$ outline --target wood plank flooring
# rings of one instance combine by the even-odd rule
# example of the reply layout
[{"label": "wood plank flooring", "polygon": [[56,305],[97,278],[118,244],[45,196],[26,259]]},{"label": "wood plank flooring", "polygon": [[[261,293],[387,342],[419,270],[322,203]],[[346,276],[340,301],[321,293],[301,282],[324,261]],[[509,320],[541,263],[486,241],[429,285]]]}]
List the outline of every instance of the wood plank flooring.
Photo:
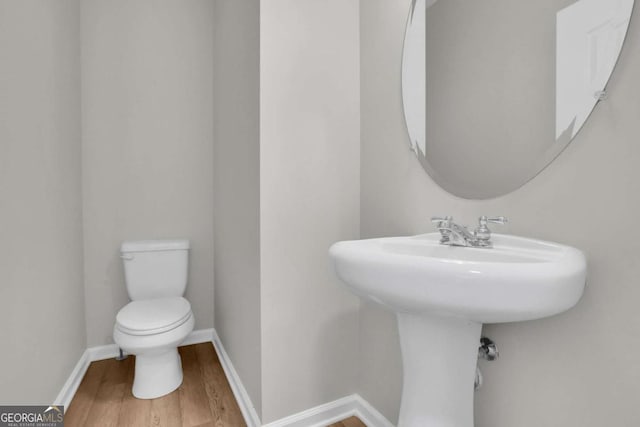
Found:
[{"label": "wood plank flooring", "polygon": [[336,423],[332,424],[327,427],[366,427],[366,426],[361,420],[354,416],[353,416],[346,419]]},{"label": "wood plank flooring", "polygon": [[[123,361],[108,359],[91,363],[65,415],[64,422],[67,427],[89,427],[93,426],[132,427],[245,427],[246,425],[216,353],[211,343],[202,343],[178,348],[182,359],[184,379],[182,385],[174,392],[157,399],[146,400],[136,399],[131,392],[133,381],[135,357],[131,356]],[[366,427],[357,417],[351,417],[327,427]]]}]

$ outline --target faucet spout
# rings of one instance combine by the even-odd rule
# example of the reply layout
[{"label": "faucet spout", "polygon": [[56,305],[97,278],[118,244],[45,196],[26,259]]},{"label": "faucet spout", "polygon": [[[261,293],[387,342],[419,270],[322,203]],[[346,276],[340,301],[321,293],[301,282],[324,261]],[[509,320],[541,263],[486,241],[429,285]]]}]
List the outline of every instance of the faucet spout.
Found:
[{"label": "faucet spout", "polygon": [[455,223],[450,223],[449,227],[437,227],[443,237],[441,243],[453,246],[475,246],[474,242],[476,241],[474,234],[469,231],[466,227],[459,225]]},{"label": "faucet spout", "polygon": [[487,223],[505,224],[508,220],[504,217],[489,218],[485,216],[479,217],[479,226],[472,232],[466,227],[453,222],[451,215],[446,217],[434,217],[432,220],[441,234],[441,238],[440,243],[445,245],[456,246],[490,248],[492,248],[491,237],[491,230],[488,230]]}]

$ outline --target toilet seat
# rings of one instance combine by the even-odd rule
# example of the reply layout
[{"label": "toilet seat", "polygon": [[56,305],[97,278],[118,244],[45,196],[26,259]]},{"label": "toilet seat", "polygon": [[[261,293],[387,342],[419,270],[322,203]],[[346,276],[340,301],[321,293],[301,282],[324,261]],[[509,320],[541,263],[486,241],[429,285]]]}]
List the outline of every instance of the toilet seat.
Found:
[{"label": "toilet seat", "polygon": [[116,317],[116,328],[122,332],[131,335],[151,335],[163,333],[176,328],[188,321],[192,316],[190,303],[184,297],[170,297],[147,300],[139,300],[130,302],[119,311]]}]

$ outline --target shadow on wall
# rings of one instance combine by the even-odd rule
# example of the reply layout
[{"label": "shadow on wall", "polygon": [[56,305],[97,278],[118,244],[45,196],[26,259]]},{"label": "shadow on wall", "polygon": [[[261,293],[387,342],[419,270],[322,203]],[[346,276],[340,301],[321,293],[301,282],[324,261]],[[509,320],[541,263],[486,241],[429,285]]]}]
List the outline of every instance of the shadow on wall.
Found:
[{"label": "shadow on wall", "polygon": [[[353,372],[353,355],[345,353],[350,349],[335,348],[335,342],[350,342],[356,335],[351,327],[345,327],[345,325],[358,325],[358,310],[342,312],[331,318],[320,327],[317,340],[312,341],[314,348],[314,353],[323,356],[317,360],[317,364],[312,371],[315,377],[313,381],[315,390],[319,393],[320,401],[327,402],[336,399],[335,388],[336,378],[352,377],[350,384],[356,385],[358,372]],[[333,347],[333,351],[328,353],[327,349]],[[356,390],[350,390],[350,394]]]},{"label": "shadow on wall", "polygon": [[359,326],[360,332],[358,374],[358,392],[366,391],[365,399],[390,420],[394,421],[398,419],[402,384],[402,369],[400,345],[395,314],[376,304],[362,301],[361,305]]},{"label": "shadow on wall", "polygon": [[[105,273],[105,277],[100,286],[110,287],[114,283],[118,283],[121,285],[116,287],[109,295],[111,299],[111,306],[124,306],[123,301],[129,302],[129,297],[126,288],[124,273],[124,268],[122,260],[120,256],[119,248],[113,250],[114,251],[108,262]],[[104,343],[112,343],[114,342],[112,334],[110,334],[102,338]],[[91,313],[87,313],[87,317],[91,317]],[[115,315],[113,320],[115,323]]]}]

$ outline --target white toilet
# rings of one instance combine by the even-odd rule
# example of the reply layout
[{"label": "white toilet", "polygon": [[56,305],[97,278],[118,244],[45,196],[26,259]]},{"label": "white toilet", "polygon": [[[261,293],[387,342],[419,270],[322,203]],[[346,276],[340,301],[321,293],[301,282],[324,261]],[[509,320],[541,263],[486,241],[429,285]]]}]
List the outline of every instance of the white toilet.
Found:
[{"label": "white toilet", "polygon": [[178,346],[194,328],[194,319],[190,304],[183,296],[187,285],[189,240],[149,240],[124,242],[121,247],[121,257],[124,263],[126,286],[131,301],[117,313],[113,336],[115,342],[125,353],[136,355],[133,395],[141,399],[150,399],[160,397],[173,391],[179,387],[183,378],[181,360],[177,350]]}]

